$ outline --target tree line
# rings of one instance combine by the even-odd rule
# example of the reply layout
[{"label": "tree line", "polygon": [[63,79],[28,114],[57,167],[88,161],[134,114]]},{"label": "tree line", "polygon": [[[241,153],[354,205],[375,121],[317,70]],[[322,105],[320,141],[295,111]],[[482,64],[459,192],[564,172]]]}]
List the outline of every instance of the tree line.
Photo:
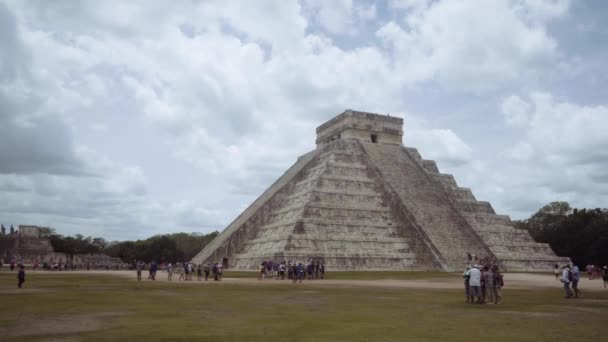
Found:
[{"label": "tree line", "polygon": [[56,233],[54,229],[50,228],[46,228],[41,232],[43,236],[48,238],[55,252],[69,254],[67,255],[102,253],[113,257],[117,257],[127,263],[137,260],[148,262],[152,261],[163,262],[173,262],[190,260],[218,235],[217,231],[208,234],[190,233],[177,233],[160,235],[156,235],[144,240],[128,241],[113,241],[111,242],[99,237],[86,237],[80,234],[73,236],[64,236]]},{"label": "tree line", "polygon": [[517,228],[528,230],[536,242],[548,243],[557,255],[570,257],[573,262],[581,267],[591,264],[602,266],[608,264],[608,209],[604,208],[588,209],[582,209],[572,208],[568,202],[551,202],[540,209],[528,219],[514,222]]}]

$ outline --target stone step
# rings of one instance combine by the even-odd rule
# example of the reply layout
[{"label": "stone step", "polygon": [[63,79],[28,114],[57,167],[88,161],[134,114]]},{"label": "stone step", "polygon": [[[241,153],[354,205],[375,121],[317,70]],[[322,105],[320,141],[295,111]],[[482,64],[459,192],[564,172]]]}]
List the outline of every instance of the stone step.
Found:
[{"label": "stone step", "polygon": [[496,224],[512,225],[512,223],[509,216],[505,215],[492,214],[486,213],[477,213],[461,212],[461,215],[471,224],[487,225]]},{"label": "stone step", "polygon": [[347,233],[349,234],[335,232],[329,233],[314,232],[306,231],[305,234],[299,234],[295,235],[290,232],[258,237],[245,242],[246,245],[258,244],[272,242],[278,242],[287,240],[291,237],[297,236],[297,239],[302,240],[307,240],[323,242],[340,242],[361,244],[361,248],[366,249],[365,244],[375,243],[400,244],[400,249],[409,248],[409,240],[402,237],[383,236],[378,234],[359,234]]},{"label": "stone step", "polygon": [[448,190],[452,190],[460,188],[459,187],[456,182],[453,176],[454,175],[449,174],[435,173],[429,173],[430,178],[431,177],[437,181],[442,185],[444,189]]},{"label": "stone step", "polygon": [[459,201],[471,201],[475,202],[477,201],[472,192],[469,188],[457,187],[459,188],[453,189],[448,191],[448,193],[454,200]]},{"label": "stone step", "polygon": [[338,222],[351,222],[352,220],[356,220],[362,223],[372,223],[379,224],[385,222],[390,222],[390,209],[376,209],[372,210],[368,209],[366,210],[350,208],[313,207],[309,206],[306,209],[303,215],[304,218],[317,218],[327,220],[334,220]]},{"label": "stone step", "polygon": [[260,231],[269,230],[275,230],[273,229],[288,227],[292,230],[294,225],[301,222],[303,224],[307,226],[317,226],[321,229],[331,229],[333,230],[338,228],[353,231],[368,229],[378,230],[382,231],[388,229],[395,229],[391,215],[387,215],[381,222],[375,223],[365,223],[358,220],[333,220],[314,218],[296,218],[296,219],[270,223],[260,226]]},{"label": "stone step", "polygon": [[376,183],[372,180],[368,178],[336,177],[338,176],[321,176],[318,183],[317,189],[329,192],[377,192],[377,187]]},{"label": "stone step", "polygon": [[422,165],[425,170],[429,173],[434,173],[438,174],[439,172],[436,162],[432,160],[422,160]]},{"label": "stone step", "polygon": [[495,213],[492,207],[489,202],[483,201],[477,201],[460,200],[456,201],[452,201],[457,210],[464,212],[481,213],[494,214]]}]

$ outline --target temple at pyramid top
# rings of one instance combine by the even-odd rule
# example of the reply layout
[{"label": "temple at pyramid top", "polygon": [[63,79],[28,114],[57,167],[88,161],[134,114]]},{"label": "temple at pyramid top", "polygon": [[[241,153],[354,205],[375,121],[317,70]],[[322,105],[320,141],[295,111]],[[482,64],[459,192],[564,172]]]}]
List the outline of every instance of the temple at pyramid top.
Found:
[{"label": "temple at pyramid top", "polygon": [[416,148],[402,146],[403,120],[399,118],[351,110],[347,110],[317,128],[317,148],[299,157],[296,162],[194,258],[193,263],[221,262],[227,269],[257,270],[262,261],[284,262],[323,262],[329,270],[432,270],[457,271],[472,263],[493,263],[508,271],[551,271],[554,264],[566,264],[570,259],[556,256],[548,244],[535,242],[526,230],[516,229],[508,216],[496,214],[490,203],[477,200],[470,189],[458,186],[452,175],[441,173],[435,161],[423,159]]},{"label": "temple at pyramid top", "polygon": [[401,144],[403,133],[403,119],[395,117],[364,112],[354,111],[349,109],[316,128],[317,136],[316,142],[317,146],[326,144],[339,139],[355,139],[368,142],[386,144]]}]

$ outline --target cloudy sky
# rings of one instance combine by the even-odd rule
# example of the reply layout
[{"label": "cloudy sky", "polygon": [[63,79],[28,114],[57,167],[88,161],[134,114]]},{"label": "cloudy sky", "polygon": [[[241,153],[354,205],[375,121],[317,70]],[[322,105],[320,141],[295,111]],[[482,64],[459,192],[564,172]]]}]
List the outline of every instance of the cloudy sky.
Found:
[{"label": "cloudy sky", "polygon": [[441,172],[454,174],[459,184],[471,188],[478,199],[490,201],[498,213],[524,218],[549,201],[564,200],[577,207],[607,207],[608,203],[608,5],[607,1],[546,0],[393,0],[375,2],[354,0],[156,1],[50,1],[0,0],[0,223],[53,226],[62,234],[82,233],[114,240],[141,238],[164,232],[208,232],[222,229],[304,153],[314,148],[315,127],[347,108],[401,116],[405,119],[404,145],[418,147],[424,158],[437,160]]}]

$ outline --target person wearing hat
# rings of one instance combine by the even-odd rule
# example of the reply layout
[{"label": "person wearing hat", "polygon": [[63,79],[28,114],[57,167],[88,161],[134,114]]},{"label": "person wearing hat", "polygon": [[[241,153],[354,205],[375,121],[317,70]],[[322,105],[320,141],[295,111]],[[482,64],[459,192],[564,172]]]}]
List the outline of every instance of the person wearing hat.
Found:
[{"label": "person wearing hat", "polygon": [[573,296],[570,288],[571,278],[572,276],[570,271],[570,267],[567,265],[563,266],[561,281],[563,282],[563,286],[565,291],[565,298],[569,298]]}]

